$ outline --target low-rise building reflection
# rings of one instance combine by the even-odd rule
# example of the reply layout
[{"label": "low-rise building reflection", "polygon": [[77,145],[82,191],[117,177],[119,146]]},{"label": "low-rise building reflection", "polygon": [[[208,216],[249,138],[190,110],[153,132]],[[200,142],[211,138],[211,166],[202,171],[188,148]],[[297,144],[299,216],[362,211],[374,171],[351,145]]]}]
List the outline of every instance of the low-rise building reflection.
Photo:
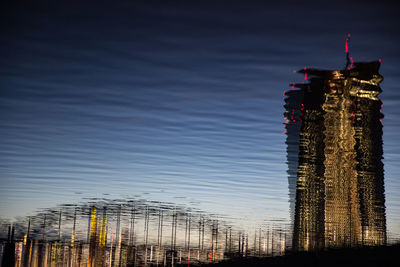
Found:
[{"label": "low-rise building reflection", "polygon": [[[161,266],[192,265],[217,262],[226,259],[248,257],[261,257],[283,255],[287,249],[287,228],[283,226],[288,221],[278,220],[272,224],[255,229],[237,229],[233,226],[221,220],[214,219],[208,214],[183,207],[172,206],[162,203],[151,203],[143,201],[98,200],[76,205],[68,205],[46,210],[12,225],[0,224],[0,258],[1,266],[29,267],[56,266],[110,266]],[[4,231],[8,231],[7,238],[4,238]]]}]

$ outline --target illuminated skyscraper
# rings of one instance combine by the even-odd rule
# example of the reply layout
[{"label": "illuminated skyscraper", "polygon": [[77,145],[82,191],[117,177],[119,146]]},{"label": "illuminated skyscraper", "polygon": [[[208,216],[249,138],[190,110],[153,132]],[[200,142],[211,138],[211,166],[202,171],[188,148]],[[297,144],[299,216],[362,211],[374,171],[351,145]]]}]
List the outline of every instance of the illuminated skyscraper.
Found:
[{"label": "illuminated skyscraper", "polygon": [[[294,217],[293,248],[297,250],[313,250],[325,247],[344,247],[362,245],[382,245],[386,243],[386,227],[384,197],[382,152],[382,129],[380,108],[382,104],[377,95],[381,92],[379,85],[383,78],[377,73],[381,62],[355,63],[355,67],[351,69],[331,71],[307,70],[307,75],[311,76],[310,83],[298,85],[299,90],[287,93],[285,118],[288,137],[289,191],[293,191],[291,177],[295,149],[289,149],[289,145],[294,143],[297,138],[299,144],[296,189],[296,204]],[[303,95],[300,111],[301,127],[294,127],[296,121],[290,114],[296,114],[297,110],[290,111],[288,103],[294,95]],[[295,131],[288,132],[294,129],[300,130],[297,137]]]}]

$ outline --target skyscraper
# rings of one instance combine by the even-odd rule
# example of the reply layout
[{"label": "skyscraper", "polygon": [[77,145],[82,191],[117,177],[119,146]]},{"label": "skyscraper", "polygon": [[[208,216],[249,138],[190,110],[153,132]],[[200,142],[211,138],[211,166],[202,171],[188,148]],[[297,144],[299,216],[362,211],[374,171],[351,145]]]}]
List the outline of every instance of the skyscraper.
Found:
[{"label": "skyscraper", "polygon": [[[368,63],[355,63],[352,69],[325,71],[312,69],[301,71],[312,77],[309,83],[297,85],[298,90],[288,92],[286,102],[287,135],[289,172],[289,191],[293,192],[293,167],[296,150],[288,148],[298,140],[298,154],[295,210],[294,214],[293,249],[298,250],[314,250],[326,247],[345,247],[363,245],[382,245],[386,243],[386,227],[384,197],[382,152],[382,129],[380,108],[382,104],[377,95],[381,92],[379,85],[383,77],[378,73],[380,61]],[[297,101],[302,96],[302,103],[296,107],[290,106],[294,95]],[[302,126],[294,127],[296,120],[289,113],[302,115],[298,118]],[[289,106],[295,110],[290,111]],[[298,129],[298,134],[293,129]]]}]

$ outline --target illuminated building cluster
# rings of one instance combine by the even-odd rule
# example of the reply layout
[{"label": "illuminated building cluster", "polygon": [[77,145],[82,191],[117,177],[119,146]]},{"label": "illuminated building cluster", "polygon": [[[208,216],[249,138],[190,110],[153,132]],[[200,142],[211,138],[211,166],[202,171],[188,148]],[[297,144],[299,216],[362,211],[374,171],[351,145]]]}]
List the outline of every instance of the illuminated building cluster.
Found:
[{"label": "illuminated building cluster", "polygon": [[13,266],[17,267],[28,266],[36,267],[49,266],[105,266],[157,266],[196,265],[217,262],[228,259],[250,257],[264,257],[284,255],[289,245],[287,234],[286,221],[278,221],[252,229],[237,228],[226,221],[214,219],[208,214],[200,211],[177,206],[172,206],[168,203],[148,202],[141,200],[121,200],[97,199],[88,203],[68,204],[55,208],[51,208],[13,224],[0,224],[0,260],[1,266]]}]

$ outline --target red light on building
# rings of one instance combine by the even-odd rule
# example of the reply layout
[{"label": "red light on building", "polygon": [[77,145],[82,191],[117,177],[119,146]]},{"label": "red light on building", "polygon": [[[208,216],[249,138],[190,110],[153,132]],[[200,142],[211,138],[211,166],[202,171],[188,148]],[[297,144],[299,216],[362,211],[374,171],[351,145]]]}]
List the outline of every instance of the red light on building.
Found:
[{"label": "red light on building", "polygon": [[305,75],[304,80],[307,80],[307,76],[306,67],[304,67]]}]

